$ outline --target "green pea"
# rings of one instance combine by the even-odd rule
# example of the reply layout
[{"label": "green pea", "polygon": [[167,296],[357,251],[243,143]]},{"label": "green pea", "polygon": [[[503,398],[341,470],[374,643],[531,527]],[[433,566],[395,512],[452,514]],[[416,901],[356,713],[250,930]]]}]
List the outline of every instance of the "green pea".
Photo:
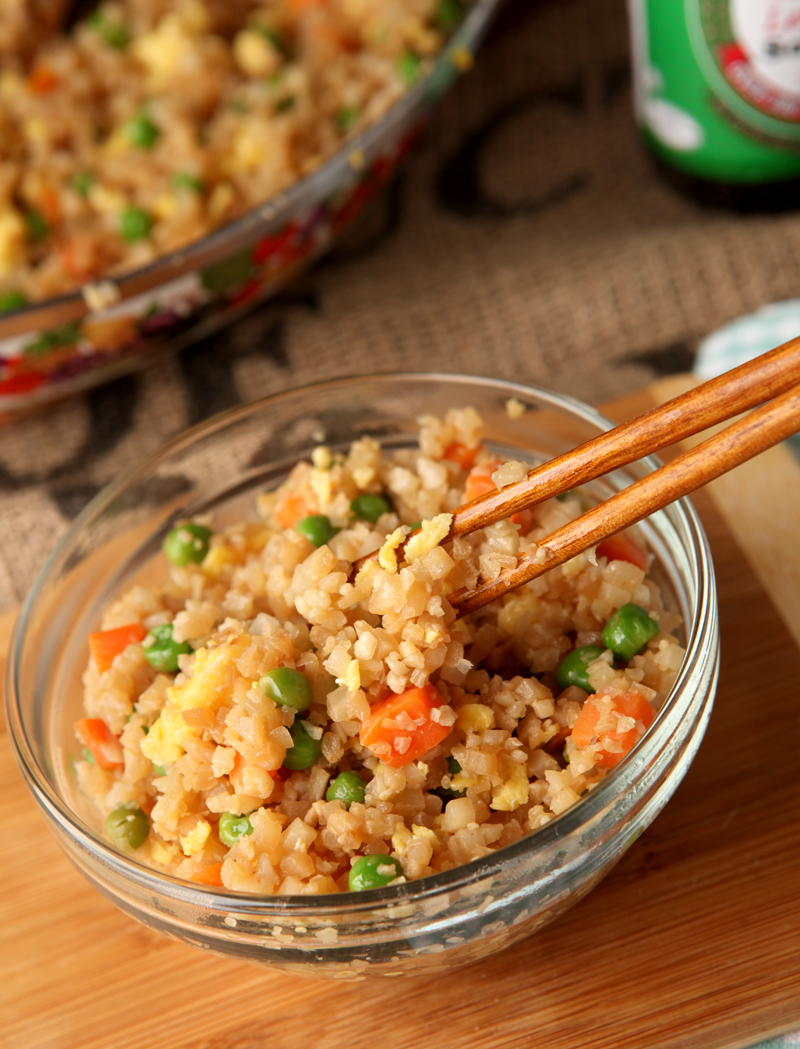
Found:
[{"label": "green pea", "polygon": [[557,680],[560,687],[564,689],[570,686],[577,686],[590,693],[594,692],[588,678],[587,671],[588,665],[593,662],[602,655],[604,649],[596,645],[580,646],[567,655],[560,663],[557,673]]},{"label": "green pea", "polygon": [[365,800],[366,785],[360,776],[352,771],[344,771],[331,782],[326,793],[326,801],[341,800],[345,806],[349,810],[351,804],[355,802],[363,804]]},{"label": "green pea", "polygon": [[89,191],[96,180],[95,176],[90,172],[79,172],[74,175],[71,180],[72,187],[82,196],[86,197]]},{"label": "green pea", "polygon": [[457,0],[440,0],[435,10],[434,17],[434,21],[437,27],[444,31],[452,29],[461,19],[463,12],[461,5]]},{"label": "green pea", "polygon": [[157,764],[153,764],[153,771],[157,777],[162,777],[166,775],[166,771],[163,766]]},{"label": "green pea", "polygon": [[129,43],[129,34],[124,25],[114,21],[100,12],[94,12],[86,21],[107,44],[117,49],[122,49]]},{"label": "green pea", "polygon": [[338,531],[327,516],[322,514],[313,514],[299,520],[295,525],[295,530],[306,537],[315,547],[320,547],[329,542]]},{"label": "green pea", "polygon": [[173,188],[189,190],[199,195],[203,193],[204,189],[204,182],[200,177],[186,171],[180,171],[173,174],[171,181]]},{"label": "green pea", "polygon": [[296,104],[296,97],[287,95],[277,101],[276,102],[274,108],[276,113],[282,113],[287,112],[294,108]]},{"label": "green pea", "polygon": [[21,292],[16,290],[10,290],[0,293],[0,313],[6,313],[24,307],[28,302],[27,296]]},{"label": "green pea", "polygon": [[412,533],[414,531],[421,527],[423,522],[421,520],[414,523],[409,526]]},{"label": "green pea", "polygon": [[421,69],[421,60],[417,55],[412,52],[406,52],[399,58],[397,67],[400,78],[409,86],[416,82],[419,77]]},{"label": "green pea", "polygon": [[336,113],[334,119],[337,126],[341,132],[346,133],[350,131],[356,122],[358,117],[358,112],[356,108],[351,106],[346,106],[339,109]]},{"label": "green pea", "polygon": [[288,57],[290,53],[290,48],[286,40],[275,28],[265,25],[254,26],[258,32],[271,43],[274,48],[284,57]]},{"label": "green pea", "polygon": [[50,231],[49,225],[43,215],[37,209],[30,209],[25,214],[25,218],[28,229],[28,234],[30,239],[33,243],[37,243],[45,239],[48,235]]},{"label": "green pea", "polygon": [[259,685],[263,692],[279,706],[285,706],[290,707],[299,713],[306,711],[310,705],[313,697],[310,683],[304,674],[294,669],[283,667],[279,667],[270,671],[260,679]]},{"label": "green pea", "polygon": [[192,650],[188,642],[176,642],[173,638],[173,624],[163,624],[153,628],[149,632],[143,643],[145,657],[154,669],[161,673],[175,673],[179,668],[178,657],[183,654],[189,654]]},{"label": "green pea", "polygon": [[186,523],[178,526],[169,533],[163,542],[163,550],[170,561],[177,566],[184,566],[190,563],[201,563],[208,552],[210,538],[212,534],[211,530],[204,526],[192,523]]},{"label": "green pea", "polygon": [[151,149],[162,133],[159,128],[146,113],[141,113],[130,119],[124,126],[125,135],[132,146],[142,149]]},{"label": "green pea", "polygon": [[[443,802],[445,806],[448,801],[466,796],[466,790],[457,790],[440,786],[433,791]],[[460,763],[451,755],[446,758],[447,769],[451,778],[462,771]]]},{"label": "green pea", "polygon": [[88,747],[84,747],[82,751],[82,758],[89,764],[95,764],[95,759]]},{"label": "green pea", "polygon": [[132,803],[128,802],[116,806],[106,819],[105,824],[106,830],[113,844],[123,851],[130,852],[142,845],[148,836],[150,827],[149,819],[142,809]]},{"label": "green pea", "polygon": [[610,618],[603,629],[602,636],[604,644],[623,660],[628,661],[643,648],[646,643],[659,632],[659,626],[642,607],[629,602],[616,611]]},{"label": "green pea", "polygon": [[381,887],[386,885],[403,875],[403,870],[399,860],[389,856],[380,854],[361,857],[354,862],[349,874],[348,883],[350,891],[362,891]]},{"label": "green pea", "polygon": [[125,209],[120,215],[120,234],[125,241],[132,242],[146,238],[150,233],[153,223],[153,219],[147,212],[140,208],[131,206]]},{"label": "green pea", "polygon": [[322,740],[313,738],[307,730],[303,722],[297,719],[289,730],[294,744],[288,749],[282,766],[293,771],[306,769],[314,765],[321,756],[322,746]]},{"label": "green pea", "polygon": [[366,493],[356,497],[351,503],[350,508],[355,517],[363,519],[375,524],[380,516],[391,511],[391,506],[386,498],[377,494]]},{"label": "green pea", "polygon": [[247,816],[237,816],[229,812],[225,812],[220,817],[218,828],[220,840],[227,846],[231,847],[242,837],[251,835],[253,832],[253,826]]}]

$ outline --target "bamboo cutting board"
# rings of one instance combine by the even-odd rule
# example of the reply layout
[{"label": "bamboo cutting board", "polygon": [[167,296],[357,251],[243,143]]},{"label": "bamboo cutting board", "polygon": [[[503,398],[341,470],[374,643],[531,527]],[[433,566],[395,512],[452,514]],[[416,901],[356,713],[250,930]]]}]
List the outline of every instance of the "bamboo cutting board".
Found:
[{"label": "bamboo cutting board", "polygon": [[[9,1049],[450,1049],[736,1049],[800,1025],[800,794],[797,683],[800,678],[800,559],[796,523],[800,516],[800,466],[783,446],[722,479],[695,499],[709,535],[716,565],[721,610],[723,665],[716,705],[701,752],[670,804],[603,883],[559,922],[503,953],[452,975],[343,985],[291,977],[202,953],[149,932],[118,912],[82,880],[45,829],[12,758],[9,740],[0,732],[0,1046]],[[672,379],[610,408],[621,419],[677,392]],[[8,643],[8,618],[0,623],[0,645]]]}]

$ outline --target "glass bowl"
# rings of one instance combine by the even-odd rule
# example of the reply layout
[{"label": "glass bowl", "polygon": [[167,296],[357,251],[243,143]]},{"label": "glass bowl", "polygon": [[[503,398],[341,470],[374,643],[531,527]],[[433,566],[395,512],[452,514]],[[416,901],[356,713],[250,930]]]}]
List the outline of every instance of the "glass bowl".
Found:
[{"label": "glass bowl", "polygon": [[173,349],[209,335],[279,289],[324,252],[386,182],[412,146],[435,103],[461,72],[468,70],[500,0],[474,0],[464,18],[430,68],[379,120],[351,139],[314,172],[256,208],[196,242],[162,256],[146,266],[109,279],[100,279],[75,292],[32,304],[0,318],[0,414],[8,414],[85,388],[141,365],[152,352],[168,343]]},{"label": "glass bowl", "polygon": [[[298,458],[308,457],[319,441],[340,449],[367,432],[391,448],[415,443],[417,416],[472,404],[483,414],[488,447],[512,457],[549,459],[610,427],[608,420],[573,399],[521,384],[455,375],[411,374],[342,379],[287,392],[223,414],[175,439],[92,500],[55,550],[23,608],[12,644],[7,683],[8,718],[19,764],[52,832],[81,873],[116,906],[151,928],[198,947],[298,973],[347,979],[451,967],[492,953],[553,920],[597,883],[660,811],[682,779],[699,746],[711,710],[718,669],[718,628],[714,575],[707,542],[694,510],[685,499],[656,514],[640,526],[655,557],[652,573],[685,622],[686,657],[674,687],[643,740],[594,792],[538,831],[486,857],[418,881],[353,894],[267,897],[203,888],[151,870],[119,852],[103,839],[97,814],[76,789],[69,763],[79,750],[71,726],[81,714],[80,676],[87,659],[86,636],[97,627],[101,609],[123,588],[151,577],[163,537],[178,519],[213,510],[217,526],[254,515],[255,494],[278,485]],[[650,458],[588,486],[594,497],[605,497],[658,465]],[[522,419],[510,420],[504,405],[512,397],[528,408]]]}]

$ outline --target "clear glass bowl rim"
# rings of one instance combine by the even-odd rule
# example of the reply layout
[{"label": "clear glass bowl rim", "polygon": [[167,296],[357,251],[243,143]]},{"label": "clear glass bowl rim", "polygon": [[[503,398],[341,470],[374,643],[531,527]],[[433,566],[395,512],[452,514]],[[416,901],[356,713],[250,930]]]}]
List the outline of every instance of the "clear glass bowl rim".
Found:
[{"label": "clear glass bowl rim", "polygon": [[[496,875],[515,860],[535,851],[543,851],[591,820],[631,786],[618,791],[631,758],[643,754],[658,741],[658,727],[673,704],[665,703],[648,733],[630,757],[615,768],[589,796],[540,829],[486,857],[408,883],[349,894],[262,897],[224,889],[211,891],[173,876],[156,871],[123,854],[94,833],[88,832],[54,789],[46,772],[38,765],[28,740],[22,711],[18,672],[26,636],[26,625],[40,596],[46,593],[50,579],[85,526],[91,522],[129,486],[148,478],[158,464],[182,448],[261,412],[274,402],[323,390],[377,382],[437,382],[487,386],[508,395],[534,396],[545,405],[569,413],[603,431],[616,425],[593,408],[576,399],[530,383],[445,372],[376,372],[295,386],[244,405],[231,408],[173,437],[98,493],[79,514],[47,560],[22,607],[11,638],[6,679],[6,713],[16,758],[27,784],[38,802],[81,849],[147,891],[193,903],[204,909],[224,907],[252,917],[311,911],[318,913],[367,910],[400,904],[405,900],[420,901]],[[670,506],[693,543],[686,551],[696,572],[697,595],[694,624],[687,624],[687,646],[684,661],[670,696],[676,696],[701,660],[716,601],[710,550],[696,511],[685,497]],[[638,460],[652,470],[661,465],[657,457],[651,456]]]}]

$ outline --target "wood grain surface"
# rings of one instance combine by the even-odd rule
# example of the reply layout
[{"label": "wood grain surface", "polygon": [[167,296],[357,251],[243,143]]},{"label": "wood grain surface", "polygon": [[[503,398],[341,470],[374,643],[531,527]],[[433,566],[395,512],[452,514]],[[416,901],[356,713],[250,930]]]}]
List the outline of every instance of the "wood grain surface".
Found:
[{"label": "wood grain surface", "polygon": [[[149,932],[124,916],[83,881],[48,833],[14,763],[5,730],[0,735],[0,871],[0,1046],[10,1049],[147,1049],[474,1049],[735,1049],[800,1025],[800,913],[797,870],[800,865],[800,785],[795,759],[800,742],[796,692],[799,673],[797,606],[780,593],[774,605],[767,590],[780,556],[794,573],[799,565],[795,531],[781,517],[783,486],[790,482],[800,491],[800,471],[792,460],[779,460],[778,479],[772,489],[760,470],[757,498],[774,500],[761,516],[737,517],[737,539],[733,537],[731,495],[750,508],[747,480],[729,474],[726,491],[702,491],[695,498],[713,548],[720,596],[723,660],[716,706],[700,753],[672,801],[604,882],[557,923],[495,957],[444,977],[408,978],[347,985],[291,977],[202,953]],[[657,388],[613,406],[618,417],[629,416],[671,392]],[[783,543],[766,561],[759,552],[763,546]],[[0,638],[7,637],[8,620],[2,620]]]}]

